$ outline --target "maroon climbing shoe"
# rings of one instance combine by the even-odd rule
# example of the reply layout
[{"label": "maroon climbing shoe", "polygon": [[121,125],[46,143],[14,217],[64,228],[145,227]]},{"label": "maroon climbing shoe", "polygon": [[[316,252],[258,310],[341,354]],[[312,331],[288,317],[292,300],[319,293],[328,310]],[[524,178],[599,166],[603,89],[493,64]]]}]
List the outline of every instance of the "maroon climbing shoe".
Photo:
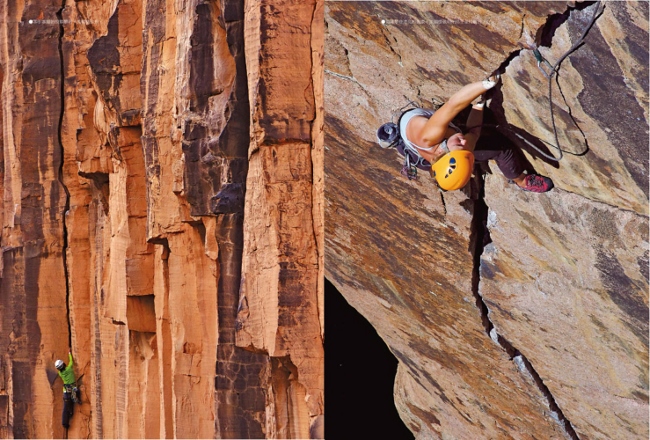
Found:
[{"label": "maroon climbing shoe", "polygon": [[543,193],[551,190],[555,186],[550,178],[536,174],[531,174],[526,176],[524,182],[524,186],[520,186],[520,188],[526,191],[539,193]]}]

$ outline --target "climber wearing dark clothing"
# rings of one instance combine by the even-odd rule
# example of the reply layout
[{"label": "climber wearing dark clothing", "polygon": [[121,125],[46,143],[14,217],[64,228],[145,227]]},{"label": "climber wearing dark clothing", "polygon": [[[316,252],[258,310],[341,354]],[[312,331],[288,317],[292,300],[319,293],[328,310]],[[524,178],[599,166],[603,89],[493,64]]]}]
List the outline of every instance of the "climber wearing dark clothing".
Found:
[{"label": "climber wearing dark clothing", "polygon": [[64,384],[63,392],[64,406],[62,416],[62,424],[64,428],[69,429],[69,421],[73,414],[74,405],[74,401],[78,399],[79,390],[76,386],[76,380],[73,368],[73,358],[70,350],[69,355],[69,364],[66,366],[62,360],[58,360],[55,362],[55,366]]},{"label": "climber wearing dark clothing", "polygon": [[[501,171],[506,178],[515,182],[521,180],[520,176],[524,176],[524,182],[518,183],[521,188],[528,191],[537,192],[545,192],[536,190],[543,189],[540,183],[534,179],[549,179],[545,177],[532,174],[525,175],[524,172],[526,168],[519,152],[511,148],[488,150],[483,146],[474,150],[474,155],[477,161],[482,162],[486,162],[490,160],[494,160]],[[546,191],[551,190],[550,186]],[[525,180],[527,177],[528,181]]]},{"label": "climber wearing dark clothing", "polygon": [[[398,130],[404,146],[405,155],[411,152],[412,164],[423,165],[426,170],[430,163],[431,172],[440,187],[445,190],[456,190],[466,185],[472,174],[475,159],[479,161],[495,160],[505,176],[525,191],[540,192],[549,191],[553,186],[551,179],[535,174],[525,174],[526,168],[521,156],[515,151],[509,148],[498,150],[475,149],[480,136],[485,102],[481,100],[473,104],[466,124],[469,128],[465,133],[451,122],[461,111],[495,85],[500,77],[496,75],[488,79],[467,85],[453,95],[448,101],[435,112],[418,108],[405,112],[400,119]],[[378,131],[378,139],[381,146],[393,146],[394,142],[386,143],[385,140],[391,137],[391,128],[385,129],[386,124]]]}]

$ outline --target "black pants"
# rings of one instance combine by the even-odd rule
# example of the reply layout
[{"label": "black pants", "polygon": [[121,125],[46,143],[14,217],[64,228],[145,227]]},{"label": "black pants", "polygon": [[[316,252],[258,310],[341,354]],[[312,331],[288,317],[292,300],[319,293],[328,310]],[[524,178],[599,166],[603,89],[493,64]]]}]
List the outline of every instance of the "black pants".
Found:
[{"label": "black pants", "polygon": [[62,416],[62,424],[65,429],[69,428],[69,423],[70,419],[73,415],[74,403],[72,399],[71,393],[64,392],[63,395],[64,402],[64,406]]},{"label": "black pants", "polygon": [[522,174],[526,168],[526,165],[521,156],[521,154],[517,149],[505,147],[504,149],[482,149],[477,144],[477,148],[474,152],[475,160],[481,162],[486,162],[493,159],[506,178],[513,179]]},{"label": "black pants", "polygon": [[[527,170],[532,172],[532,168],[528,161],[515,142],[508,136],[495,128],[489,127],[483,127],[474,152],[476,162],[487,162],[490,160],[494,160],[501,171],[507,179],[513,179],[517,177]],[[498,123],[490,110],[485,115],[485,124],[494,124]]]}]

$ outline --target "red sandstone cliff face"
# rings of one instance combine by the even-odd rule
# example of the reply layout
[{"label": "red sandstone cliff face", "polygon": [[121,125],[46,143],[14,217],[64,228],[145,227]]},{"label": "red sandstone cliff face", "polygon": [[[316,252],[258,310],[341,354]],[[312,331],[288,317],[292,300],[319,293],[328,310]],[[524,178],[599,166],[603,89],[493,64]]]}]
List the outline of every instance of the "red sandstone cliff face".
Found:
[{"label": "red sandstone cliff face", "polygon": [[1,186],[3,197],[0,302],[0,435],[4,437],[61,437],[61,384],[53,369],[53,360],[64,357],[71,345],[84,403],[76,408],[68,436],[78,437],[322,438],[323,432],[322,274],[323,270],[322,2],[218,1],[115,0],[55,3],[31,0],[0,4]]},{"label": "red sandstone cliff face", "polygon": [[501,66],[504,70],[503,80],[490,107],[495,119],[534,140],[554,141],[549,117],[546,79],[537,68],[533,54],[518,46],[530,33],[547,41],[541,52],[553,63],[579,38],[595,6],[570,2],[326,2],[325,108],[326,112],[326,275],[349,302],[371,322],[399,361],[394,393],[399,414],[418,439],[515,438],[646,439],[648,430],[648,3],[609,1],[582,48],[565,60],[553,90],[561,146],[571,153],[589,152],[581,156],[566,155],[558,166],[527,149],[527,157],[538,172],[552,177],[557,188],[546,194],[525,193],[510,186],[493,163],[484,179],[478,175],[465,191],[440,193],[424,172],[418,181],[408,181],[400,175],[401,163],[394,150],[380,150],[375,141],[375,130],[410,100],[429,109],[445,100],[463,85],[480,79]]}]

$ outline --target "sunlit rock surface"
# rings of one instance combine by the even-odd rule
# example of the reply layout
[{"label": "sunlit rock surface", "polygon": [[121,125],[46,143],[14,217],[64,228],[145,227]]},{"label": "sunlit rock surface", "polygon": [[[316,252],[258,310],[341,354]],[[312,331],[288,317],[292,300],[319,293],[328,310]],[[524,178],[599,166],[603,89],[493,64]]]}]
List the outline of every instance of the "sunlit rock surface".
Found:
[{"label": "sunlit rock surface", "polygon": [[304,2],[298,7],[275,1],[202,1],[130,0],[66,2],[6,1],[0,7],[1,159],[0,186],[3,196],[0,278],[0,436],[4,438],[59,438],[65,435],[61,426],[62,386],[52,365],[56,358],[66,359],[71,346],[84,404],[76,406],[68,438],[322,438],[323,399],[322,284],[323,263],[322,212],[323,171],[322,106],[323,2]]},{"label": "sunlit rock surface", "polygon": [[[553,79],[553,97],[560,144],[565,153],[559,165],[526,146],[527,157],[536,171],[552,177],[557,188],[546,194],[524,193],[508,183],[493,163],[485,180],[478,174],[463,191],[440,193],[425,172],[414,182],[399,175],[402,163],[394,150],[381,150],[375,142],[375,130],[411,101],[428,109],[440,104],[463,85],[484,78],[498,67],[504,71],[502,84],[494,93],[491,119],[526,137],[549,154],[559,154],[535,138],[555,144],[549,111],[547,82],[532,53],[519,45],[537,37],[543,55],[553,64],[578,40],[596,7],[572,2],[326,2],[325,80],[326,274],[348,301],[370,321],[399,361],[394,391],[397,410],[416,438],[539,438],[646,439],[648,430],[648,4],[640,2],[609,2],[581,47],[562,63],[558,82]],[[489,137],[488,141],[510,142],[507,137]]]}]

